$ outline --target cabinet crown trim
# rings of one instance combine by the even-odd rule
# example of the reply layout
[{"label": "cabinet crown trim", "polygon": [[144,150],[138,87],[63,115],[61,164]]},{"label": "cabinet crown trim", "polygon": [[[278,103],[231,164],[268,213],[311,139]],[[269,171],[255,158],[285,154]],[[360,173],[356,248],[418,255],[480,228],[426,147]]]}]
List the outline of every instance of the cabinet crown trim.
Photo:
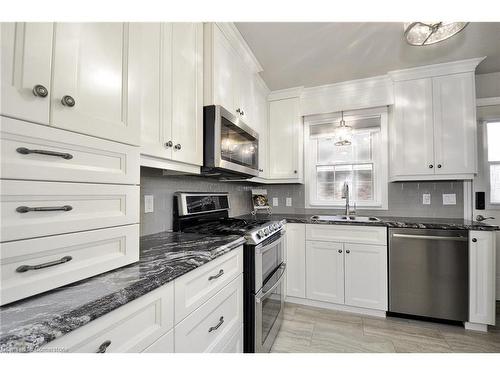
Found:
[{"label": "cabinet crown trim", "polygon": [[273,91],[269,94],[268,99],[269,101],[273,101],[286,99],[295,98],[300,98],[304,89],[303,85],[298,87],[294,87],[280,90]]},{"label": "cabinet crown trim", "polygon": [[474,58],[450,62],[416,67],[407,69],[390,71],[387,75],[394,81],[400,81],[446,75],[469,72],[474,72],[476,68],[487,56],[482,57]]}]

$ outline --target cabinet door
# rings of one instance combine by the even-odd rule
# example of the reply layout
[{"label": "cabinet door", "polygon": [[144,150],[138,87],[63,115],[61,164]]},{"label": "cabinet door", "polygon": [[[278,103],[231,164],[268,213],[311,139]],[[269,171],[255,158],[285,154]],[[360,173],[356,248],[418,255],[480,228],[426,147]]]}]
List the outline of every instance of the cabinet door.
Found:
[{"label": "cabinet door", "polygon": [[[1,23],[1,93],[0,114],[24,120],[45,124],[49,124],[49,110],[51,85],[51,68],[53,24],[49,23]],[[38,92],[33,90],[38,86]]]},{"label": "cabinet door", "polygon": [[476,173],[476,133],[475,104],[475,89],[473,73],[464,73],[433,78],[434,123],[435,135],[435,174],[453,174]]},{"label": "cabinet door", "polygon": [[301,150],[300,145],[302,141],[300,125],[299,102],[299,98],[291,98],[270,102],[269,127],[269,160],[273,160],[270,164],[269,178],[274,179],[299,179],[302,171],[299,164],[302,160]]},{"label": "cabinet door", "polygon": [[432,88],[432,80],[428,78],[395,82],[394,87],[395,98],[394,117],[394,122],[391,127],[390,145],[391,151],[391,176],[412,175],[425,175],[434,174],[435,167],[434,162],[433,140],[434,136],[433,123]]},{"label": "cabinet door", "polygon": [[236,82],[238,73],[235,70],[235,65],[236,55],[229,43],[218,27],[214,24],[213,57],[212,65],[213,73],[213,79],[212,83],[213,87],[214,103],[209,103],[221,105],[236,116],[235,95]]},{"label": "cabinet door", "polygon": [[259,177],[266,178],[268,174],[268,108],[267,93],[262,90],[256,90],[254,112],[255,110],[255,122],[254,120],[255,128],[259,135]]},{"label": "cabinet door", "polygon": [[495,325],[495,263],[496,258],[495,243],[495,239],[496,233],[492,231],[469,231],[469,283],[470,287],[469,306],[469,321],[475,323]]},{"label": "cabinet door", "polygon": [[239,74],[237,81],[237,88],[236,107],[240,112],[239,114],[242,121],[256,131],[255,116],[255,93],[256,88],[253,77],[253,73],[249,69],[239,57],[236,61]]},{"label": "cabinet door", "polygon": [[355,244],[344,243],[345,255],[345,303],[352,306],[383,310],[387,310],[388,297],[387,264],[387,246]]},{"label": "cabinet door", "polygon": [[171,104],[171,55],[171,44],[172,28],[171,24],[153,23],[131,23],[129,27],[130,31],[130,46],[129,79],[131,89],[129,112],[140,128],[141,154],[162,158],[171,158],[172,152],[172,147],[168,146],[167,142],[172,141],[171,132],[172,109]]},{"label": "cabinet door", "polygon": [[305,236],[305,224],[295,224],[291,223],[286,225],[286,261],[287,265],[286,286],[286,295],[294,297],[305,298],[306,291],[305,290],[305,276],[306,272],[305,267],[306,263]]},{"label": "cabinet door", "polygon": [[128,110],[129,86],[128,78],[129,26],[123,23],[60,23],[55,25],[53,73],[53,85],[51,99],[51,125],[78,132],[126,143],[139,145],[140,128],[137,121],[129,118]]},{"label": "cabinet door", "polygon": [[343,244],[334,242],[306,241],[306,297],[310,299],[327,302],[342,304],[344,303],[344,265]]},{"label": "cabinet door", "polygon": [[203,165],[203,160],[203,45],[203,25],[199,23],[173,23],[172,30],[172,139],[174,145],[172,159],[190,164]]}]

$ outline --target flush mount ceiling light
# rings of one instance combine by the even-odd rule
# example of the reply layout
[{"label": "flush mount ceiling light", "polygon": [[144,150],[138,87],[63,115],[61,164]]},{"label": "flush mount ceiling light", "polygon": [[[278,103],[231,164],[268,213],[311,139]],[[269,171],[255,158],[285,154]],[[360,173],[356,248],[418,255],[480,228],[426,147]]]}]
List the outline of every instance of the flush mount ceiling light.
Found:
[{"label": "flush mount ceiling light", "polygon": [[434,44],[447,39],[457,34],[467,26],[468,22],[413,22],[404,24],[404,34],[407,42],[411,45],[420,46]]},{"label": "flush mount ceiling light", "polygon": [[341,119],[338,127],[335,128],[335,146],[342,146],[351,145],[352,133],[352,127],[346,124],[346,123],[343,116],[343,110],[341,113]]}]

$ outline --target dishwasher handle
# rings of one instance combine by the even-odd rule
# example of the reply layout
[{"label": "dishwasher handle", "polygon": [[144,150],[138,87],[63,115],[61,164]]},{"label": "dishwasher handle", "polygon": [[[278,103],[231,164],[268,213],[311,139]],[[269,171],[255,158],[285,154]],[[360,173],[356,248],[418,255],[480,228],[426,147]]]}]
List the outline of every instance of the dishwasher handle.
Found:
[{"label": "dishwasher handle", "polygon": [[454,241],[467,242],[469,238],[461,236],[456,237],[442,236],[426,235],[422,235],[400,234],[396,233],[391,235],[394,237],[401,238],[417,239],[428,240],[441,240]]}]

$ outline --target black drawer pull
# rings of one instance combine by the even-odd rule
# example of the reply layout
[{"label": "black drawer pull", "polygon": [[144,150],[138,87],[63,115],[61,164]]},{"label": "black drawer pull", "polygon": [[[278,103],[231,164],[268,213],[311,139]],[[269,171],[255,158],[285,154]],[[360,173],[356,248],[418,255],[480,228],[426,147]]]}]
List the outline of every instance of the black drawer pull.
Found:
[{"label": "black drawer pull", "polygon": [[72,157],[74,156],[68,153],[64,153],[44,150],[30,149],[24,147],[20,147],[16,149],[17,152],[24,155],[31,154],[38,154],[51,156],[60,157],[67,160],[74,158]]},{"label": "black drawer pull", "polygon": [[472,242],[475,242],[473,243],[477,242],[477,239],[476,238],[472,238]]},{"label": "black drawer pull", "polygon": [[64,212],[70,211],[74,208],[73,207],[69,205],[64,205],[66,206],[48,207],[33,207],[21,206],[16,208],[16,211],[20,213],[35,212],[40,212],[61,211],[66,211]]},{"label": "black drawer pull", "polygon": [[209,328],[208,332],[211,332],[217,330],[224,322],[224,318],[222,315],[219,320],[219,323],[215,326]]},{"label": "black drawer pull", "polygon": [[224,270],[222,268],[217,275],[210,276],[208,279],[210,281],[214,279],[216,279],[220,277],[224,274]]},{"label": "black drawer pull", "polygon": [[111,344],[111,340],[106,340],[101,344],[96,352],[97,353],[105,353],[107,349]]},{"label": "black drawer pull", "polygon": [[72,260],[72,256],[64,256],[64,257],[58,260],[53,261],[44,263],[37,265],[32,266],[30,265],[23,265],[17,268],[16,272],[22,273],[31,270],[36,270],[50,267],[68,262]]}]

